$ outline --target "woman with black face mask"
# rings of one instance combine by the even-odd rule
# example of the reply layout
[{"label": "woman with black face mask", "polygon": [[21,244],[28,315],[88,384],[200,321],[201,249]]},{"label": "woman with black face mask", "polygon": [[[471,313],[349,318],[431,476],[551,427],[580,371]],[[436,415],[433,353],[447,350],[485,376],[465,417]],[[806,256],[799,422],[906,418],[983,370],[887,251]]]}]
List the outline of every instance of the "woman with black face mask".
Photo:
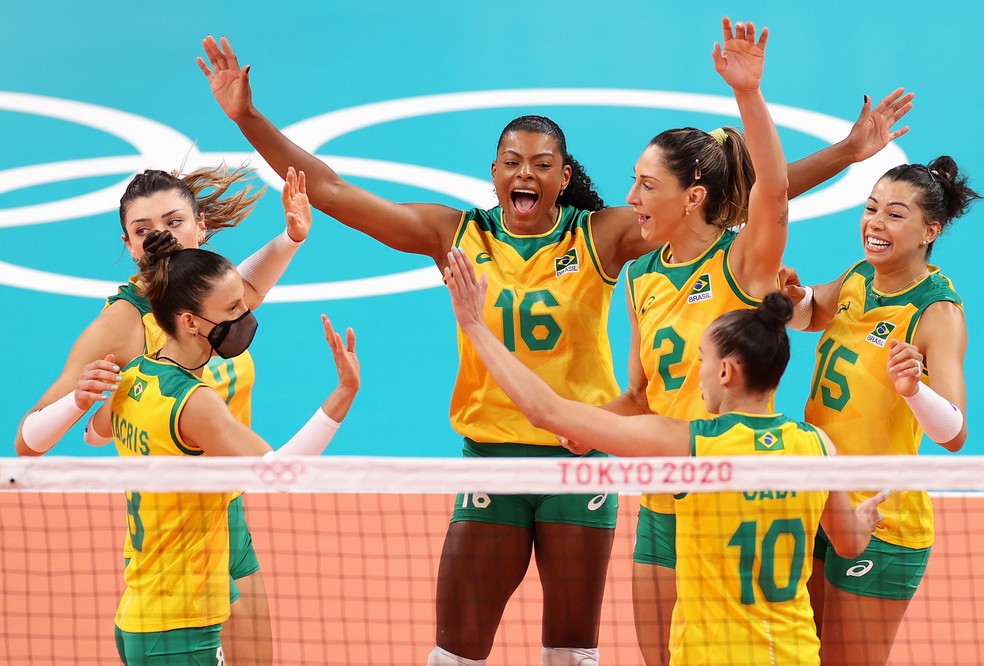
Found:
[{"label": "woman with black face mask", "polygon": [[[339,377],[339,384],[295,436],[276,451],[237,418],[217,391],[202,380],[203,369],[213,355],[229,358],[243,354],[252,340],[258,323],[246,305],[244,281],[233,265],[222,256],[201,249],[183,249],[169,231],[152,231],[145,240],[138,281],[166,338],[159,351],[138,357],[122,370],[111,398],[94,414],[86,428],[86,442],[99,445],[114,440],[120,456],[175,455],[320,455],[349,410],[361,382],[353,330],[348,328],[345,343],[323,314],[323,325]],[[126,588],[115,617],[117,648],[124,663],[139,663],[151,656],[200,658],[202,663],[222,663],[219,633],[230,612],[228,505],[235,493],[143,493],[127,492],[129,534],[132,550],[124,574]]]}]

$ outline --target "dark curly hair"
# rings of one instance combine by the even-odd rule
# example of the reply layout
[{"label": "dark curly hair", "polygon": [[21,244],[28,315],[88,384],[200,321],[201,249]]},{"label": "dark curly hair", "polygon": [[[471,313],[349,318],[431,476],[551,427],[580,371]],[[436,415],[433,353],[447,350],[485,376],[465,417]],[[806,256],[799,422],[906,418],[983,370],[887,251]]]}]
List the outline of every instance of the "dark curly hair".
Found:
[{"label": "dark curly hair", "polygon": [[[951,157],[943,155],[926,164],[905,164],[895,167],[884,174],[881,178],[899,182],[909,183],[919,191],[921,196],[917,203],[925,215],[927,223],[934,222],[940,224],[940,234],[948,227],[953,220],[963,215],[974,201],[981,197],[968,186],[968,179],[960,173],[957,165]],[[930,256],[935,239],[927,247],[927,258]]]},{"label": "dark curly hair", "polygon": [[571,177],[568,185],[558,196],[558,204],[591,211],[598,211],[607,207],[597,192],[593,183],[581,164],[568,152],[565,135],[557,123],[543,116],[535,115],[526,115],[514,119],[502,130],[497,145],[497,150],[501,147],[502,141],[507,134],[514,132],[526,132],[545,135],[554,139],[563,158],[564,165],[571,166]]}]

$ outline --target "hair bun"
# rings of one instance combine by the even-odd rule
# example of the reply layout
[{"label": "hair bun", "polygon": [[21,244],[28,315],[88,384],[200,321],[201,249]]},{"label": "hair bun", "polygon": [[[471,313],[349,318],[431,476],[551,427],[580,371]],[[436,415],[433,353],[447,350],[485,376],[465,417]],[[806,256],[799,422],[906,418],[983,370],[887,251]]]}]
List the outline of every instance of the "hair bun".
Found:
[{"label": "hair bun", "polygon": [[791,320],[793,313],[793,305],[791,299],[783,293],[776,291],[766,295],[761,304],[757,307],[757,312],[765,323],[780,328],[784,327]]},{"label": "hair bun", "polygon": [[182,245],[178,241],[168,230],[159,231],[154,229],[145,237],[143,245],[145,256],[149,265],[155,264],[159,261],[166,258],[183,249]]}]

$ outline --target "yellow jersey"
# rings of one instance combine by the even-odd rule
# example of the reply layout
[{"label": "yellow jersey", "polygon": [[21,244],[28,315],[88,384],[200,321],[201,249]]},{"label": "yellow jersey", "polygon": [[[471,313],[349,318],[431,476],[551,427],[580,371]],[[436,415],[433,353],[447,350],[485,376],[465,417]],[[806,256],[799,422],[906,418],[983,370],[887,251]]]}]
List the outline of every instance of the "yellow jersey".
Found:
[{"label": "yellow jersey", "polygon": [[[251,424],[251,394],[255,381],[255,366],[248,350],[238,356],[227,360],[215,355],[210,359],[203,372],[203,381],[214,388],[229,406],[235,417],[247,426]],[[134,306],[141,315],[145,339],[144,354],[153,356],[165,345],[166,336],[154,317],[149,302],[140,293],[133,277],[129,282],[119,287],[117,294],[107,299],[106,307],[119,300],[123,300]]]},{"label": "yellow jersey", "polygon": [[[489,283],[484,310],[486,323],[508,349],[562,396],[595,405],[607,403],[620,393],[614,373],[607,327],[611,298],[617,277],[608,276],[598,258],[591,231],[592,212],[562,206],[553,229],[536,236],[514,235],[504,227],[500,206],[489,210],[464,211],[453,243],[470,257],[478,275],[486,275]],[[533,427],[491,377],[467,337],[458,332],[460,366],[451,401],[450,416],[455,431],[476,442],[559,445],[553,433]]]},{"label": "yellow jersey", "polygon": [[[183,628],[211,626],[223,622],[230,614],[229,545],[228,508],[233,493],[153,493],[134,490],[127,493],[129,559],[124,572],[125,589],[114,620],[121,630],[134,633],[160,632]],[[207,386],[183,368],[142,356],[131,362],[122,372],[123,379],[113,397],[111,407],[112,430],[117,451],[122,456],[168,456],[201,455],[202,451],[188,446],[181,437],[179,426],[182,409],[194,391]]]},{"label": "yellow jersey", "polygon": [[[887,372],[888,341],[894,339],[911,343],[923,312],[933,302],[948,301],[962,307],[962,302],[949,280],[933,265],[928,276],[897,294],[881,294],[873,288],[874,267],[863,260],[848,270],[840,289],[837,310],[821,336],[817,348],[815,370],[805,410],[806,420],[822,428],[837,445],[839,453],[846,455],[916,455],[924,433],[908,406],[896,390]],[[934,540],[934,525],[931,501],[927,493],[918,491],[894,491],[879,508],[885,517],[874,532],[874,537],[899,546],[917,549],[930,547]],[[868,489],[849,493],[855,507],[881,489]],[[923,379],[927,380],[933,368],[927,367]]]},{"label": "yellow jersey", "polygon": [[[630,264],[627,273],[627,286],[640,337],[639,357],[647,379],[647,402],[652,413],[682,420],[705,419],[713,416],[706,408],[699,388],[699,344],[702,333],[718,316],[733,310],[755,308],[761,301],[742,291],[731,271],[728,257],[737,233],[728,229],[701,255],[689,262],[672,264],[667,259],[670,249],[668,244]],[[672,495],[642,495],[642,505],[656,513],[673,514],[674,506]]]},{"label": "yellow jersey", "polygon": [[[812,572],[814,540],[827,498],[827,492],[798,492],[790,487],[767,491],[692,493],[677,498],[677,601],[673,613],[670,649],[672,665],[711,664],[747,665],[772,664],[819,664],[819,646],[806,584]],[[774,456],[827,454],[821,435],[809,424],[790,421],[780,414],[756,415],[733,412],[711,419],[691,422],[691,456]]]}]

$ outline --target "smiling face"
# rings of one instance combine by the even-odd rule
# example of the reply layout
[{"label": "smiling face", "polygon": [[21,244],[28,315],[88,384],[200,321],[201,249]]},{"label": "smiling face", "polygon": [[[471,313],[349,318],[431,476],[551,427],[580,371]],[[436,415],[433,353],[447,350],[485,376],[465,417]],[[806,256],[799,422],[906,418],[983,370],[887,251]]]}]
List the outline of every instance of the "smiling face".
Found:
[{"label": "smiling face", "polygon": [[165,190],[156,192],[148,196],[135,198],[127,203],[123,222],[124,232],[122,239],[127,249],[135,260],[139,260],[144,254],[143,243],[147,234],[154,230],[168,230],[185,249],[198,248],[204,236],[205,225],[203,216],[195,217],[191,203],[177,190]]},{"label": "smiling face", "polygon": [[644,150],[634,167],[633,184],[626,197],[626,201],[637,215],[642,237],[647,240],[663,239],[671,237],[672,231],[680,225],[693,198],[695,188],[684,188],[676,177],[665,168],[661,148],[650,146]]},{"label": "smiling face", "polygon": [[940,226],[936,221],[928,223],[924,212],[919,203],[921,194],[918,188],[907,182],[883,178],[874,187],[867,201],[861,220],[861,233],[865,259],[877,268],[892,269],[903,266],[912,261],[924,261],[926,247],[939,234]]},{"label": "smiling face", "polygon": [[545,134],[523,131],[513,131],[505,134],[500,141],[496,161],[492,163],[491,171],[496,193],[502,206],[505,220],[524,232],[545,230],[553,226],[555,213],[554,209],[560,192],[567,187],[571,176],[571,167],[564,164],[564,158],[555,139]]}]

